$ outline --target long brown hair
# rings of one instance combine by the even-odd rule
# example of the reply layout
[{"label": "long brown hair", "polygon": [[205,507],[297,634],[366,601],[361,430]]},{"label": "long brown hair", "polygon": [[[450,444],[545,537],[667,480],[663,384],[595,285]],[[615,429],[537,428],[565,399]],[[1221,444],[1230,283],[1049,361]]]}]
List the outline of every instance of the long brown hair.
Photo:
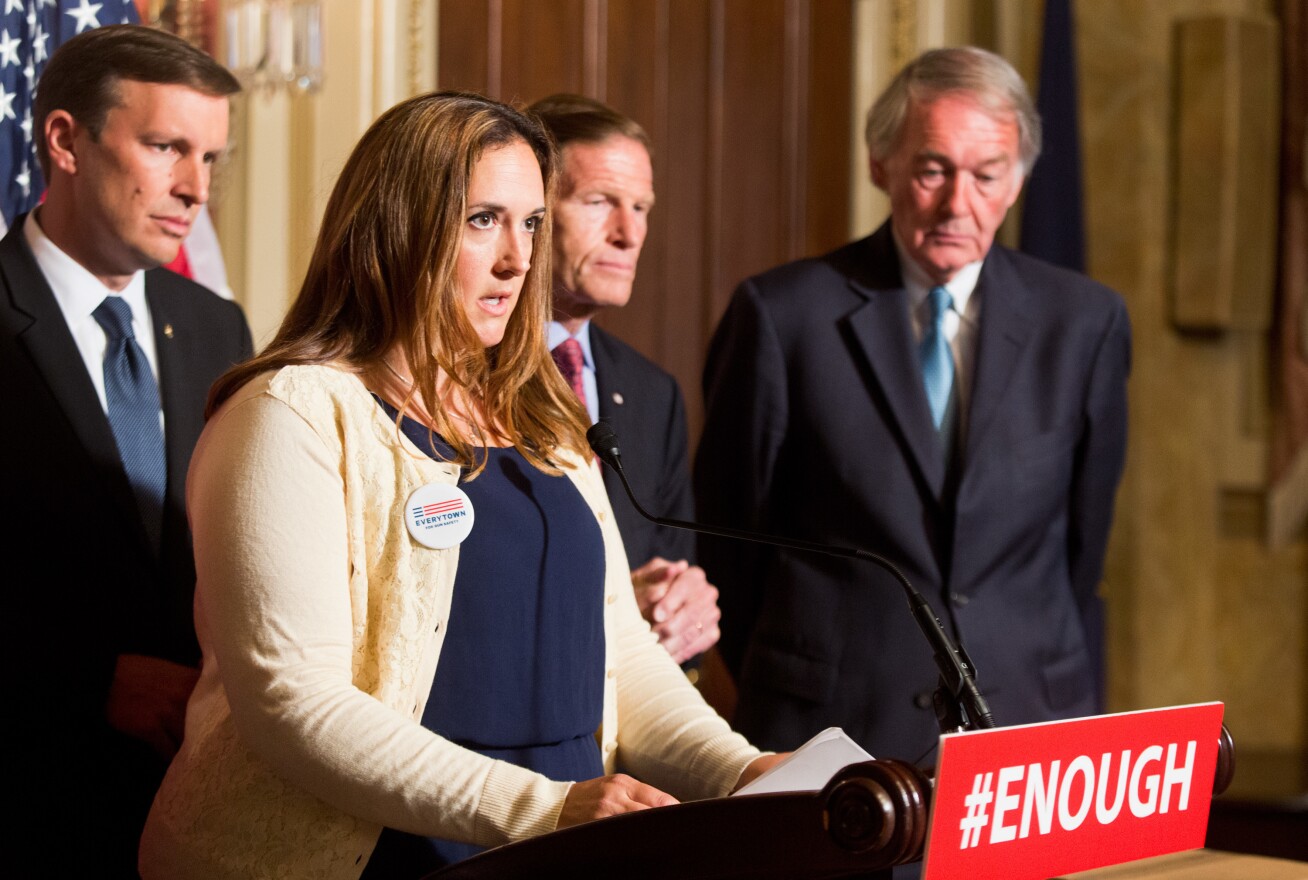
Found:
[{"label": "long brown hair", "polygon": [[[557,474],[548,457],[559,446],[588,458],[585,412],[551,360],[545,345],[545,327],[551,313],[550,220],[546,211],[518,302],[499,345],[484,348],[466,315],[455,274],[466,215],[467,190],[474,166],[486,151],[521,141],[532,149],[540,165],[548,205],[552,206],[557,160],[551,140],[535,118],[476,94],[444,91],[412,98],[391,108],[373,123],[349,157],[329,200],[306,278],[274,340],[259,356],[230,370],[213,385],[207,415],[257,374],[290,365],[335,363],[359,372],[380,366],[385,353],[402,346],[415,391],[426,402],[433,427],[454,448],[456,461],[480,473],[486,458],[475,454],[482,432],[468,439],[451,421],[445,404],[456,389],[480,404],[488,423],[539,469]],[[441,373],[448,384],[437,389]]]}]

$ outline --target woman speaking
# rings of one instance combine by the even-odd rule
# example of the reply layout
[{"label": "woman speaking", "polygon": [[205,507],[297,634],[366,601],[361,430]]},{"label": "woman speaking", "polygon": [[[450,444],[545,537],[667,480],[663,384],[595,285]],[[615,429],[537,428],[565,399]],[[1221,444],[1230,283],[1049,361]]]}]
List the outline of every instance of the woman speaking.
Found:
[{"label": "woman speaking", "polygon": [[204,658],[200,680],[188,708],[184,743],[156,798],[140,847],[145,878],[417,876],[474,851],[608,815],[727,793],[771,764],[703,703],[639,617],[612,512],[585,443],[586,414],[551,362],[543,340],[549,312],[549,204],[555,170],[554,147],[534,119],[478,95],[443,93],[411,99],[379,117],[357,145],[331,196],[305,282],[275,339],[260,356],[230,371],[212,390],[209,422],[195,452],[187,490],[198,572],[195,616]]}]

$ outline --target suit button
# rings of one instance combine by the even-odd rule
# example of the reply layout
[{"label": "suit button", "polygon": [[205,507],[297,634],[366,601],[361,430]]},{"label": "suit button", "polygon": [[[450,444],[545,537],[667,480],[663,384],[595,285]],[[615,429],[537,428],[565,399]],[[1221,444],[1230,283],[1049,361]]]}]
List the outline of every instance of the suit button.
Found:
[{"label": "suit button", "polygon": [[960,608],[965,606],[970,602],[970,597],[961,593],[955,592],[951,594],[950,599],[955,606]]},{"label": "suit button", "polygon": [[913,696],[913,704],[916,708],[924,710],[932,708],[934,703],[933,696],[933,691],[921,691]]}]

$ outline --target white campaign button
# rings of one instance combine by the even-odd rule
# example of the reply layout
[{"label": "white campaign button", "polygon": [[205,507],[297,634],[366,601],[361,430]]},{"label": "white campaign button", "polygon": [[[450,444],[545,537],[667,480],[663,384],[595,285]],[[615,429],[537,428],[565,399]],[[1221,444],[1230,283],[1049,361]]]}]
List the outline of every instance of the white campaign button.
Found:
[{"label": "white campaign button", "polygon": [[409,496],[405,509],[405,517],[408,530],[414,540],[427,547],[435,549],[447,549],[457,546],[469,535],[474,523],[474,512],[470,499],[461,489],[454,485],[439,483],[430,483],[417,489]]}]

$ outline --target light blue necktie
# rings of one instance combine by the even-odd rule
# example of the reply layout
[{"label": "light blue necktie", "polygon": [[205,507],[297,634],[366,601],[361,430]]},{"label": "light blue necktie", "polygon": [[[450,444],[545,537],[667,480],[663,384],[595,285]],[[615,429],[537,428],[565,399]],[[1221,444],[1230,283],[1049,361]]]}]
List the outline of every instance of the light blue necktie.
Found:
[{"label": "light blue necktie", "polygon": [[150,366],[134,335],[131,306],[120,296],[109,296],[93,311],[93,316],[106,333],[107,341],[103,367],[109,421],[122,462],[133,491],[152,549],[159,550],[166,477],[166,457],[160,421],[160,396]]},{"label": "light blue necktie", "polygon": [[936,286],[931,289],[928,297],[931,310],[931,322],[925,327],[919,350],[925,388],[934,426],[940,430],[948,403],[954,379],[954,360],[944,328],[944,317],[953,304],[952,296],[944,286]]}]

